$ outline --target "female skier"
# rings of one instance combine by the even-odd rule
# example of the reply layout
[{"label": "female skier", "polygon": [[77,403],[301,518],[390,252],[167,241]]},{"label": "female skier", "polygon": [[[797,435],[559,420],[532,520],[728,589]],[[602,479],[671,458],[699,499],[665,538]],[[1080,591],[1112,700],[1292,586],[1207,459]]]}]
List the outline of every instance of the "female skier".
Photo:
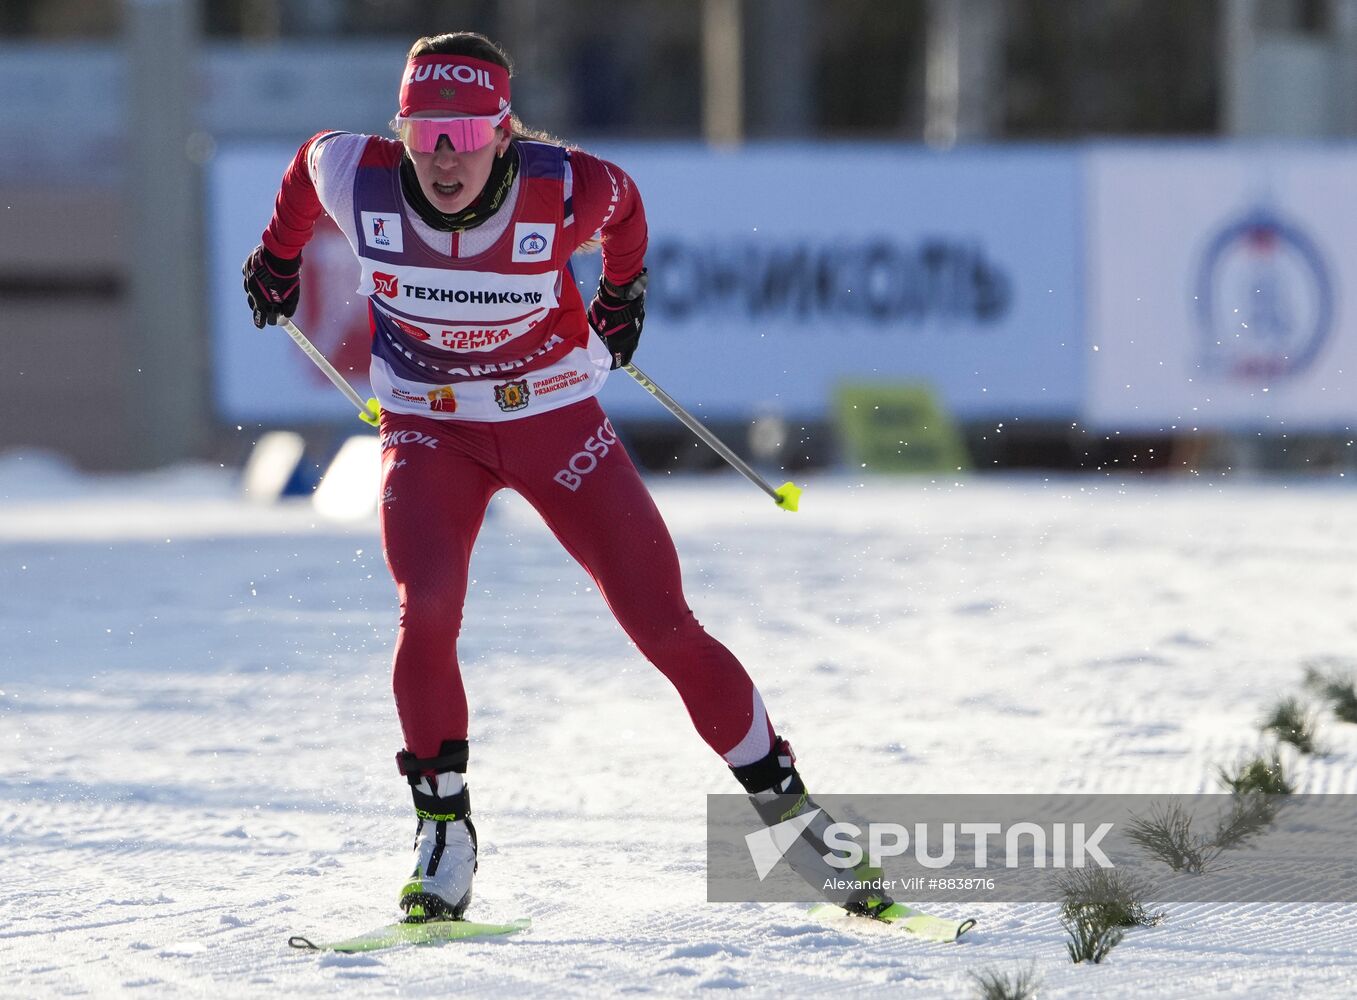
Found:
[{"label": "female skier", "polygon": [[[299,299],[301,255],[322,210],[342,229],[362,267],[360,293],[369,299],[372,385],[381,405],[382,543],[401,604],[392,683],[405,744],[396,761],[412,790],[417,822],[415,870],[398,897],[409,919],[459,919],[469,904],[478,851],[467,789],[468,709],[456,653],[471,551],[491,495],[505,487],[530,501],[569,553],[588,571],[627,635],[676,688],[697,730],[773,822],[808,806],[788,745],[775,735],[758,692],[739,660],[699,625],[684,597],[676,552],[665,524],[596,398],[609,370],[629,363],[643,328],[647,229],[641,198],[630,178],[616,165],[526,131],[511,110],[510,59],[485,36],[464,32],[419,39],[411,49],[401,80],[395,139],[322,131],[302,145],[283,177],[272,219],[242,269],[256,327],[293,315]],[[587,312],[568,268],[569,256],[596,238],[602,242],[603,274]]]}]

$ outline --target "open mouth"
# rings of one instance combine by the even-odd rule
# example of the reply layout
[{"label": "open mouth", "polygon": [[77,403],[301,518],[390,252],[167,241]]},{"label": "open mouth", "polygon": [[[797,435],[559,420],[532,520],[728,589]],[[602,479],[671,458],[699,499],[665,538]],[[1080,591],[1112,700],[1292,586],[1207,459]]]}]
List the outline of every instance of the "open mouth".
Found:
[{"label": "open mouth", "polygon": [[440,183],[442,182],[433,182],[432,186],[436,194],[445,198],[454,198],[459,194],[463,186],[460,182]]}]

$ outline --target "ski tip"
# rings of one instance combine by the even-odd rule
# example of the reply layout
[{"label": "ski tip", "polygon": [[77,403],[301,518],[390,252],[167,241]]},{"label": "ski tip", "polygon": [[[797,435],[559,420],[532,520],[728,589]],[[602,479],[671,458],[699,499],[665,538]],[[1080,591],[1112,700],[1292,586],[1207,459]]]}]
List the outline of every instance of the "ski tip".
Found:
[{"label": "ski tip", "polygon": [[977,922],[973,917],[955,921],[937,917],[915,910],[902,904],[895,904],[886,915],[871,916],[867,914],[853,913],[836,904],[822,902],[812,905],[807,911],[809,915],[822,920],[830,921],[842,918],[863,920],[897,928],[919,939],[945,943],[955,942],[974,927]]}]

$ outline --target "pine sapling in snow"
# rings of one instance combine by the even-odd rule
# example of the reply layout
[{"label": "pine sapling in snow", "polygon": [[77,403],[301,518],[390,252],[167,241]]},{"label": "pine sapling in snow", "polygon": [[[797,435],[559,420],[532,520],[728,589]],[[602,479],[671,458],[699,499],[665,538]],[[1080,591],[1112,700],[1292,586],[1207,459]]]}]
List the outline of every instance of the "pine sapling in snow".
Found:
[{"label": "pine sapling in snow", "polygon": [[1035,997],[1040,986],[1040,980],[1037,976],[1034,967],[1030,967],[1010,974],[996,969],[990,968],[970,972],[969,976],[978,986],[977,1000],[1031,1000]]},{"label": "pine sapling in snow", "polygon": [[1259,793],[1265,795],[1289,795],[1294,793],[1295,787],[1286,773],[1279,751],[1274,748],[1269,757],[1258,756],[1237,765],[1233,775],[1223,767],[1217,767],[1218,777],[1224,787],[1235,794]]},{"label": "pine sapling in snow", "polygon": [[1275,819],[1282,802],[1276,797],[1254,792],[1233,795],[1230,812],[1221,817],[1212,840],[1215,847],[1222,850],[1235,848],[1264,831]]},{"label": "pine sapling in snow", "polygon": [[1311,663],[1306,669],[1304,684],[1310,690],[1325,701],[1340,721],[1357,724],[1357,683],[1350,672],[1346,677],[1337,672],[1327,672],[1317,663]]},{"label": "pine sapling in snow", "polygon": [[1220,819],[1213,841],[1218,847],[1225,849],[1237,847],[1269,826],[1284,803],[1284,797],[1294,793],[1294,787],[1286,774],[1278,751],[1274,748],[1269,759],[1257,757],[1239,766],[1237,772],[1231,776],[1223,767],[1217,769],[1221,783],[1232,792],[1231,811]]},{"label": "pine sapling in snow", "polygon": [[1114,947],[1121,943],[1124,937],[1124,930],[1108,922],[1103,914],[1081,910],[1069,918],[1062,917],[1061,923],[1070,938],[1066,945],[1069,956],[1076,965],[1086,961],[1099,965]]},{"label": "pine sapling in snow", "polygon": [[1296,697],[1287,697],[1278,701],[1262,722],[1261,729],[1264,733],[1273,733],[1278,740],[1294,745],[1301,753],[1322,755],[1316,736],[1316,719],[1314,713],[1307,708]]},{"label": "pine sapling in snow", "polygon": [[1066,920],[1072,920],[1081,913],[1095,917],[1108,925],[1118,927],[1155,926],[1164,920],[1164,912],[1149,912],[1144,901],[1150,891],[1150,887],[1133,876],[1114,869],[1087,868],[1067,870],[1056,882],[1062,894],[1061,913]]},{"label": "pine sapling in snow", "polygon": [[1147,817],[1134,817],[1128,826],[1128,837],[1151,855],[1160,859],[1173,870],[1193,874],[1202,874],[1210,870],[1220,851],[1211,840],[1193,832],[1192,819],[1176,801],[1165,807],[1153,806]]}]

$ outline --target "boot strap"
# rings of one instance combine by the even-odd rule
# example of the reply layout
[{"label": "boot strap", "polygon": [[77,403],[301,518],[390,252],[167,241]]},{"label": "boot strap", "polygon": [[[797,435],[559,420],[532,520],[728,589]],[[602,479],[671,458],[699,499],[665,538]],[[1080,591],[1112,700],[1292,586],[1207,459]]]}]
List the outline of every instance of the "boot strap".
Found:
[{"label": "boot strap", "polygon": [[795,769],[795,757],[788,743],[782,737],[775,737],[772,749],[766,756],[750,764],[731,768],[732,773],[749,794],[754,794],[775,789],[782,794],[797,794],[804,789]]},{"label": "boot strap", "polygon": [[429,758],[419,758],[407,750],[403,750],[397,753],[396,758],[399,772],[406,777],[412,787],[417,785],[421,777],[430,772],[436,774],[450,772],[465,774],[467,769],[469,753],[468,740],[444,740],[437,756]]},{"label": "boot strap", "polygon": [[438,822],[449,822],[466,819],[470,813],[469,789],[465,786],[458,793],[448,796],[437,796],[412,787],[412,793],[416,814],[420,819]]}]

